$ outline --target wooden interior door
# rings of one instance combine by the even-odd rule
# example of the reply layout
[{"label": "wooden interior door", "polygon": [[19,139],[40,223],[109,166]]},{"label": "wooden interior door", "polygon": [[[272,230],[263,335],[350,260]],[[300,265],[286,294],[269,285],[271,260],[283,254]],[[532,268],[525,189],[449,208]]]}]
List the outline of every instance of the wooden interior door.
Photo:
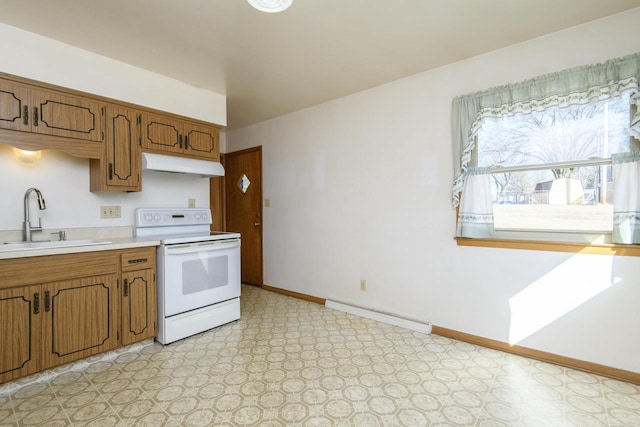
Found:
[{"label": "wooden interior door", "polygon": [[262,219],[262,146],[225,154],[225,191],[226,213],[226,230],[240,232],[242,240],[241,249],[241,278],[243,283],[263,285]]}]

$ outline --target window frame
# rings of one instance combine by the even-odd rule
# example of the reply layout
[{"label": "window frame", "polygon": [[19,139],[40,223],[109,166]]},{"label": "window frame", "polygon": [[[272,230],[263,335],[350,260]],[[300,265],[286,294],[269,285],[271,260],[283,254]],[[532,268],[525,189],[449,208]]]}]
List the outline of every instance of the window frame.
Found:
[{"label": "window frame", "polygon": [[[508,233],[524,234],[531,233],[564,234],[562,233],[584,236],[586,241],[561,241],[537,239],[523,239],[503,237],[487,238],[454,237],[458,246],[515,249],[560,252],[628,256],[640,256],[640,245],[610,243],[612,232],[583,232],[532,230],[510,230],[496,229],[496,232],[503,234]],[[478,135],[474,135],[474,148],[471,153],[471,164],[478,164]],[[589,236],[596,236],[603,235],[608,236],[608,242],[601,242],[589,241]],[[634,116],[637,110],[636,104],[631,102],[629,106],[630,118]],[[611,165],[611,157],[595,160]],[[455,208],[456,216],[456,226],[458,221],[459,206]],[[638,145],[640,141],[634,141],[634,137],[630,135],[631,143]],[[495,172],[502,172],[498,167]]]},{"label": "window frame", "polygon": [[477,238],[455,237],[457,246],[495,248],[529,250],[559,252],[616,256],[632,256],[636,257],[640,256],[640,245],[633,245],[606,243],[557,242],[522,240],[498,239]]}]

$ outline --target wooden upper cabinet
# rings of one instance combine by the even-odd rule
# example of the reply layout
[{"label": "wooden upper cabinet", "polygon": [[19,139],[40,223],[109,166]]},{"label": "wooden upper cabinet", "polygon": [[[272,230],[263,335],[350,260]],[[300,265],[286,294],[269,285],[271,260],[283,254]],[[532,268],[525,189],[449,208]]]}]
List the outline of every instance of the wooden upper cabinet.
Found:
[{"label": "wooden upper cabinet", "polygon": [[206,126],[168,116],[157,115],[143,112],[141,122],[141,147],[143,151],[147,151],[181,155],[209,160],[219,160],[219,129],[215,126]]},{"label": "wooden upper cabinet", "polygon": [[210,127],[194,125],[185,122],[184,132],[185,142],[185,153],[193,156],[200,157],[211,160],[219,160],[219,129],[215,127]]},{"label": "wooden upper cabinet", "polygon": [[136,111],[113,105],[107,105],[105,112],[105,145],[104,158],[100,160],[91,160],[91,178],[90,187],[92,191],[105,190],[141,191],[140,171],[141,167],[140,160],[140,150],[138,144],[139,129],[137,121],[139,115]]},{"label": "wooden upper cabinet", "polygon": [[154,110],[146,110],[135,105],[2,73],[0,73],[0,143],[4,143],[26,150],[57,149],[77,157],[90,159],[90,191],[108,190],[141,191],[141,168],[140,151],[146,151],[216,161],[220,159],[219,126]]},{"label": "wooden upper cabinet", "polygon": [[143,150],[152,151],[156,151],[174,153],[184,153],[182,130],[182,123],[171,118],[147,113],[142,115],[141,132],[141,146]]},{"label": "wooden upper cabinet", "polygon": [[0,128],[21,131],[30,131],[31,127],[30,124],[29,97],[30,89],[28,86],[16,83],[11,81],[0,79]]},{"label": "wooden upper cabinet", "polygon": [[[30,86],[9,80],[0,79],[0,128],[34,133],[52,136],[99,142],[103,140],[103,130],[102,126],[103,104],[91,99],[34,86]],[[44,140],[43,145],[48,144]]]},{"label": "wooden upper cabinet", "polygon": [[31,100],[32,110],[31,131],[36,133],[78,139],[100,142],[105,138],[102,129],[102,116],[105,106],[94,100],[64,94],[38,88],[34,88]]}]

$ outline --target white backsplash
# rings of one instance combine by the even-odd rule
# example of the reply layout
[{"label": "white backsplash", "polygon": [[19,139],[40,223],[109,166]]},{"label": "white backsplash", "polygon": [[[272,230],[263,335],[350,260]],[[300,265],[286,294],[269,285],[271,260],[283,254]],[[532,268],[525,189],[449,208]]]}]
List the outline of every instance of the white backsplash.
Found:
[{"label": "white backsplash", "polygon": [[[32,240],[36,241],[59,240],[59,231],[65,231],[66,240],[89,239],[126,238],[133,237],[133,226],[115,226],[113,227],[96,227],[74,228],[52,228],[32,232]],[[14,242],[18,242],[22,241],[22,230],[0,230],[0,243]]]}]

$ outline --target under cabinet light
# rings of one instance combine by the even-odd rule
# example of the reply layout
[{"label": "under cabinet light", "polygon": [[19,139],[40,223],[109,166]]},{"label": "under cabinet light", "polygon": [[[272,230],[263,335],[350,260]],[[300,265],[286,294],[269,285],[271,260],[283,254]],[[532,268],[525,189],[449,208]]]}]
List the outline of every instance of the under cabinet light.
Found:
[{"label": "under cabinet light", "polygon": [[39,161],[41,157],[41,151],[34,151],[24,150],[14,147],[13,148],[13,154],[19,163],[26,165],[33,165]]}]

